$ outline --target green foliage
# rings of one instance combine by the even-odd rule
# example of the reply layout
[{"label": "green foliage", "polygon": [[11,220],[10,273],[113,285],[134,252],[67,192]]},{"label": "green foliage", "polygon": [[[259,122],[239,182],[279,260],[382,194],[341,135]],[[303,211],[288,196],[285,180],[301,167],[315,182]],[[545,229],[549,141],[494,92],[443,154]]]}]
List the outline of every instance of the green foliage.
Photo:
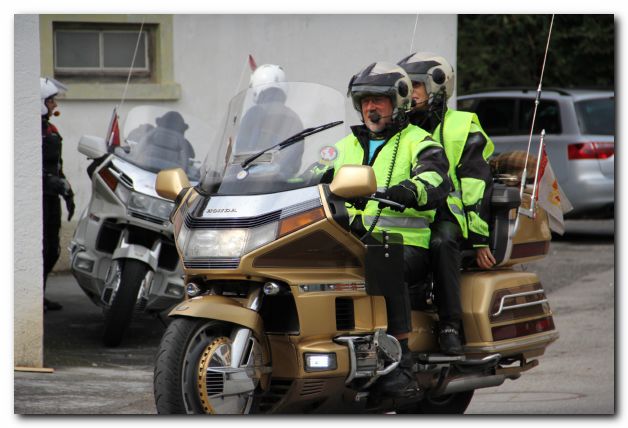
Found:
[{"label": "green foliage", "polygon": [[[457,90],[460,95],[479,89],[522,86],[536,89],[539,82],[551,19],[551,15],[459,15],[458,30]],[[586,88],[614,88],[614,15],[555,15],[548,55],[543,81],[543,87]]]}]

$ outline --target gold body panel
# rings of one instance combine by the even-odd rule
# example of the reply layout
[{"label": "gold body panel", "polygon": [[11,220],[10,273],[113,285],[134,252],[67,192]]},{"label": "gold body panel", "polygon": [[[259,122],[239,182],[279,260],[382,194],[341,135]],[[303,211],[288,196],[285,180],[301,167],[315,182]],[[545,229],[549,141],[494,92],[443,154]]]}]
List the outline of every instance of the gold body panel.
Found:
[{"label": "gold body panel", "polygon": [[[551,232],[547,212],[537,204],[535,204],[535,218],[531,218],[519,213],[519,225],[512,239],[512,250],[510,259],[501,266],[505,267],[537,260],[544,258],[547,254],[549,250],[549,243],[551,240]],[[523,193],[521,207],[529,210],[530,206],[531,195],[527,193]]]},{"label": "gold body panel", "polygon": [[[261,317],[256,312],[246,309],[238,299],[218,296],[208,296],[185,300],[170,315],[217,319],[235,323],[252,329],[258,337],[266,336],[270,348],[273,362],[273,378],[286,379],[345,378],[349,372],[349,354],[346,346],[333,342],[334,336],[367,334],[387,327],[386,306],[383,296],[368,296],[364,290],[308,292],[302,290],[301,285],[316,284],[364,284],[364,268],[365,248],[361,242],[333,220],[323,190],[319,187],[326,218],[280,238],[243,256],[237,269],[185,269],[186,281],[193,277],[202,277],[208,280],[280,281],[289,285],[296,305],[300,330],[298,334],[265,334]],[[473,354],[486,354],[499,352],[503,355],[522,355],[526,358],[541,355],[549,344],[559,337],[556,330],[498,343],[492,340],[491,325],[488,315],[494,292],[539,282],[535,274],[506,269],[498,271],[466,272],[462,274],[461,293],[467,351]],[[298,240],[302,240],[319,231],[325,232],[358,261],[359,265],[344,267],[315,267],[306,265],[289,267],[267,267],[256,265],[257,259]],[[438,352],[438,345],[433,330],[438,317],[434,313],[412,311],[412,330],[409,340],[410,349],[416,352]],[[521,244],[550,241],[550,236],[546,212],[537,208],[538,215],[534,221],[522,216],[522,224],[513,242]],[[303,357],[304,352],[336,353],[337,369],[323,372],[305,372]],[[336,326],[335,311],[336,298],[353,299],[355,328],[349,331],[339,331]],[[198,193],[190,188],[181,205],[198,197]],[[180,207],[173,216],[173,223],[182,222]],[[344,383],[338,382],[338,388],[344,388]],[[516,259],[512,264],[522,262]]]},{"label": "gold body panel", "polygon": [[470,272],[462,274],[461,287],[461,296],[463,315],[463,321],[467,350],[474,353],[493,353],[498,352],[504,356],[522,354],[528,357],[542,354],[547,346],[559,337],[556,330],[500,341],[493,341],[492,327],[518,323],[553,316],[548,304],[543,307],[543,313],[501,322],[491,322],[489,315],[492,309],[493,295],[500,290],[515,290],[540,283],[538,277],[533,273],[510,270]]},{"label": "gold body panel", "polygon": [[183,188],[190,187],[190,184],[187,176],[182,168],[175,168],[160,171],[156,179],[155,188],[158,195],[166,199],[174,201]]},{"label": "gold body panel", "polygon": [[262,319],[258,313],[244,307],[238,300],[233,298],[214,295],[209,295],[192,298],[188,298],[174,308],[169,314],[169,316],[180,316],[221,320],[244,326],[254,331],[255,335],[260,339],[264,336]]}]

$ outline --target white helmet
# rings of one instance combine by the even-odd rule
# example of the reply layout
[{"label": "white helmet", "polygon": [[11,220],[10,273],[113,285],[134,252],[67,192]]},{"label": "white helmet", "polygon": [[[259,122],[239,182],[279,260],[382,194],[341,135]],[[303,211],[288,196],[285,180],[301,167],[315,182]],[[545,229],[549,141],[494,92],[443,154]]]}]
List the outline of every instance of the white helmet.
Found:
[{"label": "white helmet", "polygon": [[[270,88],[280,88],[280,84],[286,81],[286,76],[282,66],[271,64],[263,64],[255,69],[250,78],[249,84],[249,88],[261,87],[258,89],[253,89],[253,96],[254,102],[257,102],[259,97],[260,93]],[[282,98],[286,97],[282,90]]]},{"label": "white helmet", "polygon": [[249,88],[256,86],[272,83],[278,83],[286,81],[286,76],[284,71],[282,67],[278,65],[270,64],[263,64],[255,69],[250,78]]},{"label": "white helmet", "polygon": [[417,52],[406,57],[397,63],[408,73],[413,82],[424,82],[431,104],[435,97],[443,92],[445,96],[443,102],[445,102],[453,95],[455,80],[453,68],[447,60],[443,57],[430,52]]},{"label": "white helmet", "polygon": [[369,65],[352,77],[348,86],[348,93],[351,97],[355,110],[362,115],[361,100],[365,95],[384,95],[389,97],[393,105],[393,118],[396,118],[399,111],[406,111],[410,107],[412,82],[406,72],[399,66],[385,62],[377,62]]},{"label": "white helmet", "polygon": [[40,91],[41,103],[40,108],[42,116],[47,114],[48,110],[45,104],[45,100],[62,92],[67,91],[67,87],[60,82],[54,79],[50,78],[46,78],[42,77],[40,80]]}]

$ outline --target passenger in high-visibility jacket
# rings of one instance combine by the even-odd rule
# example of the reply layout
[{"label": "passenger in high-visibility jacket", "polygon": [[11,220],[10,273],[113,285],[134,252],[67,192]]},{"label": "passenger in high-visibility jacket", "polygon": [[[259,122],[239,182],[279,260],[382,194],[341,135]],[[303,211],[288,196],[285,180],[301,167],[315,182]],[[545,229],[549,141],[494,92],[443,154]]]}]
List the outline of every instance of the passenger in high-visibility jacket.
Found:
[{"label": "passenger in high-visibility jacket", "polygon": [[385,295],[388,317],[388,333],[399,339],[402,349],[402,357],[398,367],[380,380],[378,386],[383,393],[389,395],[403,395],[405,391],[416,388],[416,381],[411,371],[412,361],[408,345],[408,337],[411,330],[411,310],[408,286],[425,279],[428,272],[428,250],[430,238],[429,224],[433,221],[436,207],[445,200],[452,187],[447,175],[448,163],[442,146],[431,138],[430,134],[416,126],[409,124],[406,113],[410,107],[411,81],[403,69],[392,64],[377,62],[366,67],[353,77],[349,84],[349,94],[364,125],[351,127],[353,132],[336,144],[337,154],[333,167],[334,174],[343,164],[371,165],[376,175],[378,190],[385,192],[385,198],[403,205],[406,209],[390,208],[375,201],[362,201],[349,208],[352,230],[361,236],[368,230],[379,215],[374,231],[385,230],[403,235],[404,245],[404,282],[399,289]]},{"label": "passenger in high-visibility jacket", "polygon": [[488,160],[494,150],[493,143],[483,130],[475,113],[448,109],[446,104],[454,89],[454,70],[445,58],[429,52],[420,52],[409,55],[398,63],[408,74],[413,84],[413,110],[410,114],[410,122],[432,133],[434,139],[443,145],[449,161],[449,174],[454,186],[445,203],[438,208],[435,221],[432,225],[430,248],[434,278],[434,292],[440,323],[439,339],[441,350],[448,354],[463,354],[460,336],[461,319],[460,280],[461,257],[460,246],[464,238],[476,251],[476,262],[481,268],[490,269],[496,262],[488,246],[489,232],[490,200],[492,189],[492,176]]}]

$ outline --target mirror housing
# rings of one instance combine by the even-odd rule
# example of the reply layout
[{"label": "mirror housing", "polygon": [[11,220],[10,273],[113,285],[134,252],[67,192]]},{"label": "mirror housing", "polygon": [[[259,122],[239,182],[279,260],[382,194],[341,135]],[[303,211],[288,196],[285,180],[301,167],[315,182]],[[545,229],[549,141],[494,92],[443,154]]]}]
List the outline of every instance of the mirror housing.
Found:
[{"label": "mirror housing", "polygon": [[172,169],[168,169],[160,171],[157,176],[155,185],[157,194],[163,198],[174,201],[179,194],[184,188],[191,187],[189,180],[183,169],[179,168]]},{"label": "mirror housing", "polygon": [[330,191],[334,194],[342,198],[347,199],[370,196],[377,191],[377,184],[375,174],[372,167],[364,165],[343,165],[337,172],[330,186]]},{"label": "mirror housing", "polygon": [[100,137],[93,136],[87,135],[82,135],[79,141],[78,147],[78,151],[86,156],[91,159],[96,159],[108,153],[107,145],[105,139]]}]

